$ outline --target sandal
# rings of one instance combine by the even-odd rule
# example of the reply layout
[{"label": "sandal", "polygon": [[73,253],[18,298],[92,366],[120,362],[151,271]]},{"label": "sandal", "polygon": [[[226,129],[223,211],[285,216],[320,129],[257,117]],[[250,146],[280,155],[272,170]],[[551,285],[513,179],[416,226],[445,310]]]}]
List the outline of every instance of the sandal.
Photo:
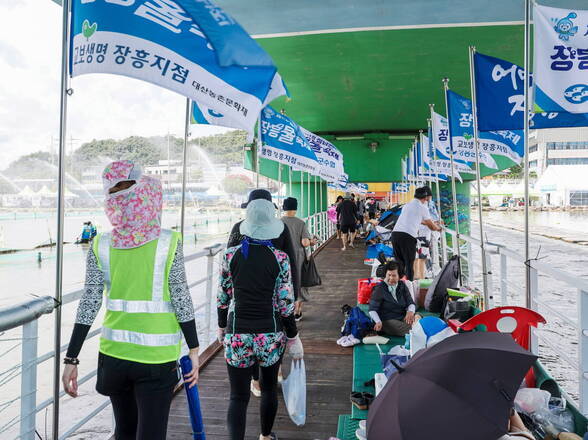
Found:
[{"label": "sandal", "polygon": [[360,392],[352,392],[350,396],[351,403],[360,410],[367,410],[368,408],[368,404],[364,396],[364,393]]}]

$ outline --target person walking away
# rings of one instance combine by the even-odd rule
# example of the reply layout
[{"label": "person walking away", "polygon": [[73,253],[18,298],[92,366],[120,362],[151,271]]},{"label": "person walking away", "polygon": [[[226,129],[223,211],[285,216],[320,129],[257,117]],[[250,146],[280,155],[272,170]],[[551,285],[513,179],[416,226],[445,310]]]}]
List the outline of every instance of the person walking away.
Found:
[{"label": "person walking away", "polygon": [[441,227],[435,224],[431,219],[428,207],[428,202],[432,197],[432,190],[427,186],[416,188],[413,200],[403,206],[401,213],[393,229],[391,239],[395,257],[402,265],[403,270],[408,280],[412,281],[414,278],[414,269],[413,267],[416,255],[416,239],[419,226],[423,224],[433,231],[441,231]]},{"label": "person walking away", "polygon": [[85,244],[89,243],[92,238],[92,230],[90,225],[88,221],[83,224],[83,227],[79,241],[80,244]]},{"label": "person walking away", "polygon": [[[293,243],[289,228],[282,228],[277,236],[271,238],[271,242],[276,249],[283,251],[288,255],[291,267],[291,274],[293,283],[293,287],[295,302],[300,296],[300,278],[298,271],[297,255]],[[243,221],[239,221],[232,228],[227,244],[227,248],[238,246],[243,241],[244,237],[240,230],[241,225]],[[248,204],[255,200],[265,200],[272,202],[271,194],[268,190],[262,189],[255,189],[249,193],[248,201],[240,207],[247,208]],[[261,397],[261,392],[259,380],[259,370],[255,369],[252,375],[252,379],[250,388],[255,397]],[[282,379],[281,370],[279,376],[280,382]]]},{"label": "person walking away", "polygon": [[[270,238],[276,249],[284,251],[289,257],[291,264],[291,269],[293,280],[294,295],[297,300],[300,293],[299,277],[297,275],[297,265],[293,263],[296,261],[296,252],[293,246],[292,238],[288,228],[283,228],[282,232],[278,236]],[[240,231],[240,227],[243,221],[239,221],[233,225],[229,237],[227,244],[227,248],[233,247],[240,244],[244,237]],[[242,205],[242,208],[247,208],[248,204],[255,200],[263,199],[272,202],[271,194],[268,190],[262,189],[256,189],[251,191],[248,197],[248,201]]]},{"label": "person walking away", "polygon": [[406,283],[400,280],[399,272],[397,263],[393,261],[388,261],[385,266],[385,276],[382,282],[374,288],[369,305],[369,315],[375,323],[374,330],[378,332],[382,332],[389,336],[403,336],[411,330],[412,326],[421,316],[415,314],[416,306],[408,288]]},{"label": "person walking away", "polygon": [[292,243],[296,253],[296,273],[298,278],[298,283],[300,286],[300,293],[295,304],[295,320],[299,322],[302,318],[302,305],[310,299],[308,289],[301,285],[302,265],[306,258],[306,253],[309,246],[316,244],[316,240],[312,239],[309,233],[305,222],[296,216],[298,204],[297,198],[289,197],[284,200],[282,209],[284,213],[282,220],[288,228],[292,239]]},{"label": "person walking away", "polygon": [[340,218],[339,214],[338,207],[343,200],[343,196],[339,195],[336,199],[335,205],[335,210],[337,214],[336,230],[337,230],[336,236],[337,240],[341,238],[341,227]]},{"label": "person walking away", "polygon": [[199,364],[197,335],[192,302],[186,280],[181,237],[179,233],[161,228],[162,189],[160,180],[142,175],[140,167],[127,160],[110,163],[102,174],[105,193],[105,212],[113,227],[111,232],[99,234],[88,251],[85,287],[78,307],[76,320],[64,361],[65,365],[62,380],[66,393],[73,397],[78,397],[78,357],[87,334],[101,307],[103,294],[106,300],[106,312],[100,338],[96,390],[111,399],[116,424],[114,436],[115,440],[165,440],[170,406],[174,387],[178,383],[177,361],[180,355],[182,332],[188,346],[193,368],[184,378],[191,388],[197,383]]},{"label": "person walking away", "polygon": [[260,420],[261,428],[260,440],[276,440],[277,436],[272,431],[278,405],[277,383],[279,366],[286,347],[294,359],[302,359],[303,347],[296,327],[289,258],[286,253],[275,248],[269,239],[280,235],[285,227],[285,223],[276,218],[276,207],[267,199],[257,199],[248,203],[246,218],[238,228],[244,240],[238,245],[227,249],[222,257],[221,267],[220,286],[217,297],[218,319],[218,337],[224,346],[230,385],[230,400],[227,419],[230,440],[244,440],[245,434],[247,409],[250,397],[250,379],[259,365],[261,384]]},{"label": "person walking away", "polygon": [[355,238],[357,217],[357,207],[351,199],[349,194],[347,192],[342,202],[338,205],[337,210],[341,227],[341,238],[343,246],[342,248],[343,252],[347,249],[347,245],[354,247],[353,242]]},{"label": "person walking away", "polygon": [[365,215],[365,204],[362,200],[360,195],[358,195],[356,203],[357,209],[357,214],[359,225],[359,230],[360,234],[364,234],[365,233],[364,229]]},{"label": "person walking away", "polygon": [[369,220],[374,220],[376,217],[377,205],[375,200],[373,197],[369,197],[367,205],[368,213]]}]

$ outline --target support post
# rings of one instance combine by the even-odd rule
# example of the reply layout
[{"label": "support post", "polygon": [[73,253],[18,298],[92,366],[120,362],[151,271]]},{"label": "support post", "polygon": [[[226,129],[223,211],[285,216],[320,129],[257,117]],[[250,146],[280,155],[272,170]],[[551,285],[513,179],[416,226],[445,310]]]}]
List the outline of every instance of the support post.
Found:
[{"label": "support post", "polygon": [[588,416],[588,292],[578,288],[577,298],[578,310],[578,330],[579,352],[579,383],[580,405],[580,411],[583,415]]},{"label": "support post", "polygon": [[63,240],[64,236],[65,186],[65,160],[67,113],[69,60],[69,24],[70,0],[62,0],[62,42],[61,65],[60,104],[60,118],[58,164],[57,230],[56,257],[55,300],[57,305],[55,311],[54,351],[53,394],[52,435],[54,439],[59,439],[59,416],[61,379],[60,381],[61,353],[61,336],[63,277]]},{"label": "support post", "polygon": [[530,256],[529,249],[529,149],[529,115],[530,109],[529,78],[529,74],[531,66],[530,59],[530,28],[531,6],[531,0],[525,0],[524,44],[524,139],[524,195],[525,199],[524,214],[525,249],[526,273],[526,298],[527,308],[532,308],[531,275],[529,261]]},{"label": "support post", "polygon": [[[188,142],[190,122],[190,99],[187,97],[186,102],[185,126],[184,135],[183,152],[182,167],[182,183],[181,206],[181,226],[180,228],[182,239],[184,239],[185,223],[185,198],[187,179],[187,168],[188,146]],[[168,175],[168,180],[170,177]]]},{"label": "support post", "polygon": [[37,369],[38,343],[38,319],[34,319],[23,325],[22,341],[22,359],[21,377],[20,436],[21,440],[35,440],[36,416]]},{"label": "support post", "polygon": [[500,260],[501,268],[500,272],[501,276],[501,306],[506,306],[508,302],[508,267],[507,256],[504,254],[500,254]]},{"label": "support post", "polygon": [[488,271],[486,261],[485,241],[483,223],[483,213],[482,206],[481,185],[480,162],[480,152],[479,137],[477,121],[477,106],[475,81],[474,58],[476,50],[474,46],[469,46],[470,87],[471,87],[472,104],[473,130],[475,152],[476,174],[476,180],[478,200],[478,216],[480,235],[480,243],[482,259],[481,258],[482,268],[482,275],[485,305],[489,305],[490,295],[488,281]]},{"label": "support post", "polygon": [[460,233],[458,209],[456,194],[455,174],[454,155],[449,118],[449,113],[447,95],[449,78],[444,78],[443,80],[446,109],[446,113],[448,122],[448,133],[450,152],[451,176],[451,183],[452,193],[454,224],[456,234],[455,239],[457,246],[454,246],[454,255],[457,255],[459,259],[458,262],[460,266],[460,284],[463,284],[463,277],[461,269]]},{"label": "support post", "polygon": [[206,310],[205,317],[206,339],[207,343],[210,344],[211,326],[211,315],[212,311],[211,302],[212,300],[213,282],[214,258],[213,247],[209,247],[209,255],[207,255],[207,266],[206,291],[205,289],[206,297],[206,304],[205,308]]},{"label": "support post", "polygon": [[[538,307],[537,300],[539,296],[538,283],[538,270],[531,266],[531,264],[527,264],[527,267],[529,267],[530,275],[530,291],[531,295],[530,308],[535,311],[538,311]],[[530,330],[531,334],[530,341],[530,349],[533,354],[538,354],[538,348],[539,348],[537,336],[536,335],[532,328]]]}]

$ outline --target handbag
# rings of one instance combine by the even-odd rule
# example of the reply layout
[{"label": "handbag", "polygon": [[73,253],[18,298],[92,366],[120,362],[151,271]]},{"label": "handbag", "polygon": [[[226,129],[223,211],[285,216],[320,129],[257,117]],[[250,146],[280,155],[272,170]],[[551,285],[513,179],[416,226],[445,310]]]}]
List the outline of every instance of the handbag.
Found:
[{"label": "handbag", "polygon": [[306,257],[302,265],[301,276],[301,286],[306,288],[311,287],[320,286],[322,283],[321,278],[316,267],[316,265],[312,256]]}]

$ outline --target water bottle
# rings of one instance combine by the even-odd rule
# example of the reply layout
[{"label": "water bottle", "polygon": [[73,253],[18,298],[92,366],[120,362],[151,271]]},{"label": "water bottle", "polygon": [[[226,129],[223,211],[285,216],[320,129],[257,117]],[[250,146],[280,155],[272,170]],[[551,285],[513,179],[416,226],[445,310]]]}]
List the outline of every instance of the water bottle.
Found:
[{"label": "water bottle", "polygon": [[405,341],[404,348],[408,350],[410,350],[410,333],[407,333],[405,336]]}]

